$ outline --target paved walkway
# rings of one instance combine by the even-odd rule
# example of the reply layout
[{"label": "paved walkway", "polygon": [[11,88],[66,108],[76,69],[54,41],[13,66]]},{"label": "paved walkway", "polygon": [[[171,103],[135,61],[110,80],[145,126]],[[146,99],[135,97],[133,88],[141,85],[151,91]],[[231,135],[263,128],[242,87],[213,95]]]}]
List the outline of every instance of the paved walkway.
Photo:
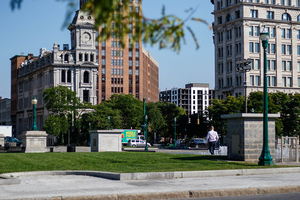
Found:
[{"label": "paved walkway", "polygon": [[236,170],[228,170],[221,175],[218,172],[216,177],[206,177],[213,175],[216,171],[210,171],[206,176],[202,176],[187,178],[159,179],[139,180],[113,180],[85,175],[87,172],[82,175],[49,175],[54,172],[20,173],[8,173],[7,176],[12,176],[20,181],[19,184],[5,185],[0,185],[0,199],[47,199],[51,200],[92,199],[129,199],[133,200],[138,199],[166,199],[206,197],[218,196],[249,195],[276,193],[300,192],[300,168],[282,168],[277,171],[273,169],[262,169],[266,171],[256,172],[260,175],[250,175],[234,174]]}]

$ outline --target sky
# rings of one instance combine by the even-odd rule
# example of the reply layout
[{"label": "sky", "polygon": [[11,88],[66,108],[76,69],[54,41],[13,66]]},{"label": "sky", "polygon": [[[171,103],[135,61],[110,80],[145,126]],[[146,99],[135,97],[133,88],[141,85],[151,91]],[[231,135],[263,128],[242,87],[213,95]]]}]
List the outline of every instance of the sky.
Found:
[{"label": "sky", "polygon": [[[32,53],[38,57],[40,48],[45,48],[52,51],[54,43],[62,44],[70,44],[70,34],[66,27],[62,27],[65,19],[68,7],[66,2],[54,0],[23,0],[20,9],[12,10],[10,6],[10,0],[1,0],[0,5],[0,22],[1,26],[0,31],[0,95],[3,98],[10,98],[11,88],[11,65],[10,58],[16,55]],[[157,45],[152,47],[148,44],[143,44],[143,46],[159,64],[159,87],[161,91],[175,87],[184,88],[186,83],[209,83],[211,89],[214,89],[214,57],[213,32],[205,24],[189,20],[186,25],[191,27],[195,34],[201,47],[196,51],[196,45],[187,29],[185,33],[186,44],[182,44],[181,50],[179,54],[169,49],[160,50]],[[192,17],[200,18],[206,21],[210,24],[214,21],[211,13],[213,10],[213,6],[209,0],[143,0],[143,13],[145,17],[152,19],[161,17],[162,9],[165,5],[167,15],[172,14],[185,20],[189,15],[185,11],[191,8],[198,8]]]}]

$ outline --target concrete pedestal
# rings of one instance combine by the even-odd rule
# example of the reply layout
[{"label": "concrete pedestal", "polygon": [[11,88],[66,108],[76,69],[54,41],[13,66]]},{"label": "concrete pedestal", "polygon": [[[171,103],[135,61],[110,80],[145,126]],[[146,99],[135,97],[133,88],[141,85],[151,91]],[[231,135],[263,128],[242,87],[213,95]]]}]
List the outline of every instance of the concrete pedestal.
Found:
[{"label": "concrete pedestal", "polygon": [[[263,113],[239,113],[237,114],[228,114],[220,116],[224,119],[227,119],[227,129],[228,159],[233,160],[240,160],[244,161],[257,163],[261,154],[262,150],[263,142]],[[275,162],[275,119],[280,117],[280,114],[268,114],[268,134],[269,146],[270,154]]]},{"label": "concrete pedestal", "polygon": [[92,130],[88,132],[90,132],[91,144],[91,152],[113,151],[122,151],[122,144],[121,135],[122,131],[120,130]]},{"label": "concrete pedestal", "polygon": [[47,139],[48,133],[47,135],[45,131],[26,131],[26,133],[24,134],[22,134],[22,142],[24,147],[25,145],[25,153],[40,153],[47,152],[47,147],[46,149],[47,143]]},{"label": "concrete pedestal", "polygon": [[4,147],[4,136],[5,138],[4,134],[0,134],[0,146],[3,147]]}]

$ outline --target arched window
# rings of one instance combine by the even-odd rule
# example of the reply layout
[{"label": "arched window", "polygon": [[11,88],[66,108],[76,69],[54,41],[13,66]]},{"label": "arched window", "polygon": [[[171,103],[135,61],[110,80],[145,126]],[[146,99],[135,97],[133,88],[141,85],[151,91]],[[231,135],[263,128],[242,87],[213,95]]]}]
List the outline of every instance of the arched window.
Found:
[{"label": "arched window", "polygon": [[84,83],[89,83],[89,73],[90,72],[86,71],[84,73]]},{"label": "arched window", "polygon": [[291,21],[291,17],[288,13],[284,13],[282,16],[282,20],[285,21]]},{"label": "arched window", "polygon": [[297,18],[297,22],[300,22],[300,15],[298,15]]},{"label": "arched window", "polygon": [[69,55],[67,54],[64,55],[64,60],[65,62],[69,62]]},{"label": "arched window", "polygon": [[61,82],[65,82],[65,77],[66,73],[65,70],[62,70],[61,73]]},{"label": "arched window", "polygon": [[226,17],[226,22],[230,22],[232,20],[231,15],[228,14]]},{"label": "arched window", "polygon": [[68,70],[67,73],[67,82],[70,83],[71,83],[71,70]]}]

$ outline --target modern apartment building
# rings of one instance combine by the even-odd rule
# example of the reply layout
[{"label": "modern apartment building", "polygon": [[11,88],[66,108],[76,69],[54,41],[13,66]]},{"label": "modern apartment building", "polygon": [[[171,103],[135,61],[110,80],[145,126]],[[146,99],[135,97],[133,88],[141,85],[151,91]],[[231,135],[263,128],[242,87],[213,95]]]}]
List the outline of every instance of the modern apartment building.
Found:
[{"label": "modern apartment building", "polygon": [[[111,94],[132,94],[138,99],[143,100],[145,97],[147,102],[155,102],[159,100],[159,64],[142,46],[142,40],[131,45],[130,42],[135,24],[135,20],[131,19],[128,23],[131,30],[131,33],[123,38],[125,43],[125,48],[122,48],[116,33],[112,32],[111,37],[107,40],[102,42],[100,37],[97,46],[97,58],[99,62],[98,97],[98,104],[110,98]],[[129,6],[129,10],[122,10],[124,16],[129,12],[135,12],[142,13],[142,0],[132,0]],[[80,0],[80,9],[84,4],[89,0]],[[101,32],[102,27],[97,31]],[[112,27],[117,24],[112,23]],[[122,1],[120,1],[120,5],[122,6]]]},{"label": "modern apartment building", "polygon": [[263,90],[263,52],[262,43],[260,39],[260,31],[262,31],[264,26],[269,30],[270,36],[267,57],[267,62],[268,70],[267,74],[268,80],[268,92],[274,92],[279,91],[287,93],[292,93],[299,92],[300,86],[300,0],[211,0],[215,10],[211,13],[214,15],[213,29],[214,33],[215,57],[215,94],[216,98],[221,99],[225,98],[229,95],[237,96],[244,95],[244,75],[236,70],[236,61],[247,59],[251,59],[251,71],[247,72],[246,85],[246,91],[247,95],[251,92]]},{"label": "modern apartment building", "polygon": [[16,136],[20,138],[23,132],[31,129],[33,113],[31,101],[34,96],[37,98],[37,129],[41,130],[45,119],[50,115],[44,105],[42,94],[45,89],[59,85],[66,86],[70,89],[76,92],[81,101],[91,102],[93,105],[97,104],[97,90],[98,64],[96,58],[96,48],[95,44],[96,34],[93,17],[81,11],[77,11],[73,20],[69,27],[71,34],[71,50],[67,44],[60,51],[60,46],[56,43],[54,43],[52,52],[41,47],[39,56],[34,56],[30,54],[27,56],[15,56],[11,58],[12,66],[11,64],[12,72],[12,96],[17,105],[12,106],[11,111],[12,118],[16,120]]},{"label": "modern apartment building", "polygon": [[0,125],[12,125],[10,113],[11,111],[11,100],[7,98],[2,99],[2,97],[0,97]]},{"label": "modern apartment building", "polygon": [[160,101],[166,102],[170,102],[177,105],[177,106],[182,108],[185,109],[186,113],[189,114],[203,113],[207,109],[210,104],[210,99],[214,99],[214,91],[209,89],[209,84],[194,83],[190,83],[185,85],[185,88],[175,88],[175,87],[170,90],[162,91],[160,93]]}]

